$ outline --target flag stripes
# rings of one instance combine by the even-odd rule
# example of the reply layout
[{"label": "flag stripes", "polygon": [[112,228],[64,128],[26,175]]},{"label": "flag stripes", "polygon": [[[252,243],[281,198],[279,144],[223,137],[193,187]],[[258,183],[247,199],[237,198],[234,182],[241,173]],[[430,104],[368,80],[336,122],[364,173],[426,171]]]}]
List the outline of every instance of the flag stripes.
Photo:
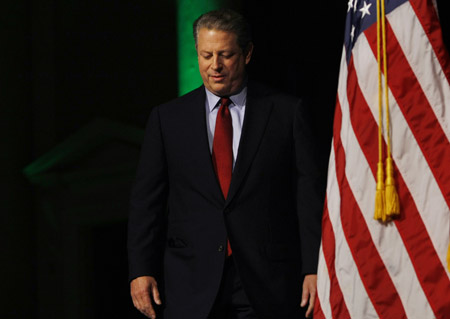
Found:
[{"label": "flag stripes", "polygon": [[[420,216],[427,227],[420,232],[426,231],[428,236],[432,239],[433,245],[437,250],[443,264],[445,266],[445,253],[447,249],[448,232],[442,231],[444,226],[449,224],[450,216],[447,202],[442,194],[429,166],[422,153],[413,135],[409,129],[409,125],[398,107],[392,107],[391,112],[392,120],[395,124],[395,129],[392,133],[393,157],[401,173],[401,177],[409,180],[407,184],[415,203],[420,209]],[[372,99],[372,103],[366,104],[366,101],[370,101],[369,97],[376,96],[377,88],[366,84],[365,81],[359,81],[355,78],[349,83],[349,87],[355,87],[356,93],[361,89],[362,96],[352,105],[351,116],[359,117],[352,122],[367,121],[373,118],[376,122],[371,129],[360,128],[365,138],[360,144],[365,145],[371,138],[370,131],[377,128],[378,122],[377,116],[378,108],[377,102]],[[368,59],[363,55],[358,59],[359,54],[355,53],[355,70],[362,78],[365,74],[377,71],[377,65],[374,57]],[[367,157],[374,174],[378,158],[376,141],[372,141],[371,146],[366,148],[372,153]],[[357,52],[365,52],[369,49],[366,37],[360,39]],[[367,112],[366,105],[370,110],[372,117],[364,117]],[[411,224],[412,229],[419,232],[414,223]],[[395,102],[394,98],[391,93],[390,101]],[[416,172],[420,172],[420,178],[416,177]],[[401,210],[407,213],[409,211]]]},{"label": "flag stripes", "polygon": [[[443,131],[441,126],[434,113],[429,102],[422,90],[421,87],[402,52],[398,47],[398,43],[388,23],[387,26],[389,40],[388,47],[388,52],[395,52],[389,55],[388,63],[391,74],[402,74],[402,77],[392,76],[388,77],[389,86],[413,134],[421,149],[446,200],[450,208],[450,171],[446,165],[442,165],[442,163],[450,163],[450,143]],[[376,55],[376,33],[372,33],[374,29],[370,28],[366,31],[369,44]],[[406,86],[408,89],[408,94],[404,94]]]},{"label": "flag stripes", "polygon": [[[368,292],[365,288],[365,284],[359,274],[358,266],[353,257],[351,249],[344,232],[338,232],[335,234],[336,242],[336,261],[330,267],[335,267],[335,272],[340,274],[332,284],[341,286],[346,305],[358,305],[358,308],[347,308],[352,318],[360,318],[365,314],[367,318],[378,318],[377,313],[372,303]],[[333,146],[333,150],[331,154],[330,167],[329,171],[334,176],[329,176],[329,185],[327,195],[327,200],[330,217],[334,229],[344,229],[343,219],[340,214],[343,199],[340,196],[339,179],[337,175],[336,165],[338,161],[334,160],[336,143],[334,141]],[[339,300],[334,298],[333,294],[330,293],[331,297],[330,302],[334,310],[334,316],[337,318],[345,317],[345,313],[338,312],[340,305],[338,304]],[[334,127],[335,133],[339,131],[342,119],[340,106],[337,102]]]},{"label": "flag stripes", "polygon": [[[431,0],[412,0],[402,2],[387,15],[388,82],[390,99],[392,151],[397,189],[400,197],[401,217],[387,226],[373,220],[378,156],[378,88],[376,52],[376,24],[347,37],[343,52],[340,71],[333,134],[333,145],[330,156],[326,201],[323,215],[322,242],[319,258],[317,299],[315,318],[447,318],[450,314],[450,274],[446,267],[446,256],[450,235],[450,137],[450,67],[448,55],[443,48],[439,26]],[[364,17],[355,10],[349,10],[347,26],[358,25]],[[358,1],[349,1],[349,6],[358,6]],[[372,0],[364,2],[364,6],[376,3]],[[376,5],[371,12],[376,15]],[[384,135],[384,151],[386,146]]]},{"label": "flag stripes", "polygon": [[[354,166],[349,163],[346,166],[346,151],[350,148],[344,149],[342,139],[348,143],[350,139],[346,135],[352,130],[341,130],[337,128],[341,133],[334,141],[335,154],[336,158],[336,174],[340,185],[341,195],[341,203],[340,212],[343,230],[359,272],[362,281],[376,311],[380,317],[385,317],[390,314],[396,316],[392,318],[406,318],[406,314],[391,278],[378,252],[359,206],[354,197],[353,191],[348,182],[346,169],[353,170]],[[350,127],[348,116],[342,116],[342,126]],[[353,99],[349,94],[349,100]],[[342,109],[340,114],[345,113]],[[351,160],[351,155],[347,157]]]},{"label": "flag stripes", "polygon": [[[434,248],[420,214],[399,171],[396,169],[395,174],[402,206],[402,210],[403,218],[395,221],[395,225],[409,254],[413,266],[420,281],[422,288],[426,294],[431,305],[435,305],[434,309],[435,313],[439,313],[441,308],[450,306],[450,302],[441,296],[450,292],[449,282],[445,272],[445,269]],[[377,148],[377,141],[366,132],[370,131],[377,130],[377,125],[361,93],[358,89],[354,89],[356,97],[354,99],[355,103],[351,104],[350,113],[355,118],[351,119],[353,123],[365,123],[364,127],[354,124],[355,132],[359,140],[359,145],[363,145],[362,150],[369,162],[374,178],[376,174],[376,165],[378,157]],[[349,80],[356,82],[351,76],[354,72],[349,71]],[[397,155],[393,152],[394,163]],[[438,282],[433,279],[434,275]],[[400,269],[397,271],[404,271],[404,269]],[[437,289],[441,293],[436,293]],[[447,312],[450,313],[450,307]]]},{"label": "flag stripes", "polygon": [[[373,219],[374,197],[374,192],[364,191],[370,189],[375,189],[376,185],[375,179],[378,157],[377,148],[378,142],[369,134],[373,129],[377,129],[376,123],[371,113],[359,88],[357,88],[348,94],[352,97],[353,102],[347,112],[346,116],[351,117],[352,126],[354,131],[344,137],[349,141],[349,145],[346,151],[348,158],[353,158],[358,162],[360,167],[364,163],[364,167],[360,169],[353,163],[349,164],[350,169],[347,175],[354,189],[360,188],[360,191],[355,191],[355,196],[362,211],[363,211],[373,239],[377,246],[385,265],[390,265],[388,270],[400,297],[405,304],[411,302],[415,305],[426,303],[426,299],[421,289],[420,285],[410,261],[408,252],[397,229],[391,225],[389,227],[381,228],[379,223]],[[352,83],[356,83],[356,74],[352,61],[349,70],[349,87]],[[407,309],[408,318],[411,318],[412,313],[418,313],[414,306]],[[364,108],[353,109],[353,107],[366,105]],[[418,291],[411,296],[410,291]],[[404,262],[398,263],[399,259]],[[357,124],[364,123],[364,126]]]},{"label": "flag stripes", "polygon": [[[436,11],[432,0],[410,0],[409,2],[412,8],[414,9],[415,15],[420,22],[421,26],[428,37],[429,42],[441,65],[440,71],[444,73],[449,83],[450,81],[450,57],[448,52],[443,44],[442,39],[442,34],[439,21],[438,15]],[[413,18],[412,16],[408,16],[409,20]]]},{"label": "flag stripes", "polygon": [[[450,140],[450,110],[445,111],[443,101],[450,101],[450,86],[444,72],[439,72],[441,65],[419,21],[414,14],[413,8],[407,3],[397,9],[393,16],[389,15],[387,17],[394,34],[396,35],[396,39],[413,71],[418,82],[429,103],[447,138]],[[402,20],[395,17],[398,16],[413,16],[413,19]],[[415,47],[426,48],[426,50],[417,50]],[[415,43],[412,47],[409,42]]]},{"label": "flag stripes", "polygon": [[[346,239],[343,232],[339,231],[334,234],[336,246],[334,263],[330,263],[328,272],[336,272],[335,278],[324,278],[319,276],[318,281],[326,280],[330,280],[332,285],[340,287],[343,295],[345,306],[337,304],[340,300],[331,295],[331,290],[326,292],[319,290],[318,294],[322,305],[322,309],[326,309],[328,302],[334,311],[333,316],[327,315],[326,318],[347,318],[344,313],[338,311],[340,307],[347,310],[350,315],[348,318],[360,318],[364,317],[369,319],[378,317],[376,312],[365,289]],[[328,180],[327,199],[327,206],[332,229],[343,229],[340,213],[341,200],[339,196],[340,192],[335,170],[334,148],[333,146],[330,156],[330,167],[329,172],[333,172],[333,176],[329,176]],[[340,109],[337,106],[336,111],[338,113],[335,119],[339,118]],[[322,241],[322,246],[327,246],[328,242]],[[324,294],[330,297],[328,300]]]},{"label": "flag stripes", "polygon": [[323,248],[327,250],[322,252],[326,261],[329,273],[330,281],[330,301],[331,309],[330,309],[333,314],[333,318],[335,318],[339,315],[350,318],[345,302],[343,298],[342,292],[337,281],[335,269],[333,263],[335,259],[335,244],[334,235],[328,213],[327,202],[325,205],[323,220],[323,227],[328,230],[324,234],[323,240],[328,243]]},{"label": "flag stripes", "polygon": [[324,319],[326,318],[323,312],[322,311],[320,304],[320,302],[317,298],[316,300],[317,300],[315,304],[315,310],[314,318],[317,319]]},{"label": "flag stripes", "polygon": [[[331,280],[321,280],[327,278],[328,278],[328,272],[326,262],[324,259],[324,254],[322,248],[325,246],[321,245],[319,252],[319,264],[317,272],[317,289],[315,302],[314,315],[315,318],[335,318],[331,314],[331,307],[330,303],[324,303],[324,308],[323,310],[319,299],[326,300],[330,300],[330,281],[334,279],[331,276]],[[321,297],[318,296],[319,292],[322,293]]]}]

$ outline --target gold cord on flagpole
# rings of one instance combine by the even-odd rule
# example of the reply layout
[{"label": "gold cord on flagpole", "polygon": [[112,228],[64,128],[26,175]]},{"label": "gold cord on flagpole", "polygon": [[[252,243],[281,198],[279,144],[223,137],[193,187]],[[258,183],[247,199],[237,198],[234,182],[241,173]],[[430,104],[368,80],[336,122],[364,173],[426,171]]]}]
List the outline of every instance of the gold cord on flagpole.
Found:
[{"label": "gold cord on flagpole", "polygon": [[448,270],[450,273],[450,243],[449,245],[447,255],[447,264]]},{"label": "gold cord on flagpole", "polygon": [[383,123],[382,112],[382,97],[381,54],[381,39],[380,32],[381,34],[380,15],[380,0],[377,0],[377,50],[378,72],[378,94],[379,114],[378,137],[378,147],[379,159],[377,167],[377,181],[375,201],[375,208],[374,219],[386,221],[385,198],[384,171],[383,167],[382,145],[382,127]]},{"label": "gold cord on flagpole", "polygon": [[391,144],[390,123],[389,100],[388,83],[387,60],[386,37],[386,29],[385,22],[386,18],[385,9],[385,2],[386,1],[382,0],[381,8],[382,30],[383,59],[384,77],[384,86],[386,109],[386,133],[387,147],[386,170],[385,195],[386,215],[389,218],[400,213],[400,207],[398,194],[395,185],[394,175],[393,162],[391,155]]}]

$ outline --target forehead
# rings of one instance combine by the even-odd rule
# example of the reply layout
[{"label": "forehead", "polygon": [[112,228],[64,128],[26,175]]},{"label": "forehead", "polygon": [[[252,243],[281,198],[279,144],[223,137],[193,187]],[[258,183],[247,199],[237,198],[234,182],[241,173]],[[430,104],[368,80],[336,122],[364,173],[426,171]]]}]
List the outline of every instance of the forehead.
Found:
[{"label": "forehead", "polygon": [[215,29],[201,28],[198,33],[197,44],[199,49],[215,48],[222,47],[234,48],[238,46],[236,33]]}]

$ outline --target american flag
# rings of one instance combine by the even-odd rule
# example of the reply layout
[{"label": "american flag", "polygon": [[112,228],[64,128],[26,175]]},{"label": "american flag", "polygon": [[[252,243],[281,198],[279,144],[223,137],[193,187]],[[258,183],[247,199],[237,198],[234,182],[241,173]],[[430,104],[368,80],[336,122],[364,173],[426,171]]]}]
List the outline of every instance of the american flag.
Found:
[{"label": "american flag", "polygon": [[[329,164],[327,191],[323,220],[323,231],[318,270],[318,290],[314,318],[362,319],[373,318],[413,319],[450,318],[450,275],[446,258],[449,245],[450,225],[450,60],[444,47],[436,8],[432,0],[387,0],[386,5],[386,19],[388,78],[390,108],[392,157],[395,165],[394,173],[400,201],[401,216],[387,225],[374,220],[374,210],[378,153],[378,124],[377,5],[375,0],[349,0],[348,5],[344,47],[341,62],[333,134],[333,141]],[[387,141],[384,135],[384,148]]]}]

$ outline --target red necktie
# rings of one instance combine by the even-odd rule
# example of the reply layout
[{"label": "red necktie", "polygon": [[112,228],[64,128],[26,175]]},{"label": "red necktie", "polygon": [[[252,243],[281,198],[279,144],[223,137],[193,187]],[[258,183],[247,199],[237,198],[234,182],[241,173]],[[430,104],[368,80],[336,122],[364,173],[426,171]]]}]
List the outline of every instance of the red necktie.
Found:
[{"label": "red necktie", "polygon": [[[232,172],[233,159],[232,144],[233,134],[231,114],[228,107],[231,102],[229,98],[223,97],[220,101],[220,106],[217,114],[215,130],[213,142],[212,157],[215,170],[225,199],[227,198],[229,188],[231,180]],[[231,248],[228,240],[227,242],[227,250],[228,256],[231,255]]]}]

